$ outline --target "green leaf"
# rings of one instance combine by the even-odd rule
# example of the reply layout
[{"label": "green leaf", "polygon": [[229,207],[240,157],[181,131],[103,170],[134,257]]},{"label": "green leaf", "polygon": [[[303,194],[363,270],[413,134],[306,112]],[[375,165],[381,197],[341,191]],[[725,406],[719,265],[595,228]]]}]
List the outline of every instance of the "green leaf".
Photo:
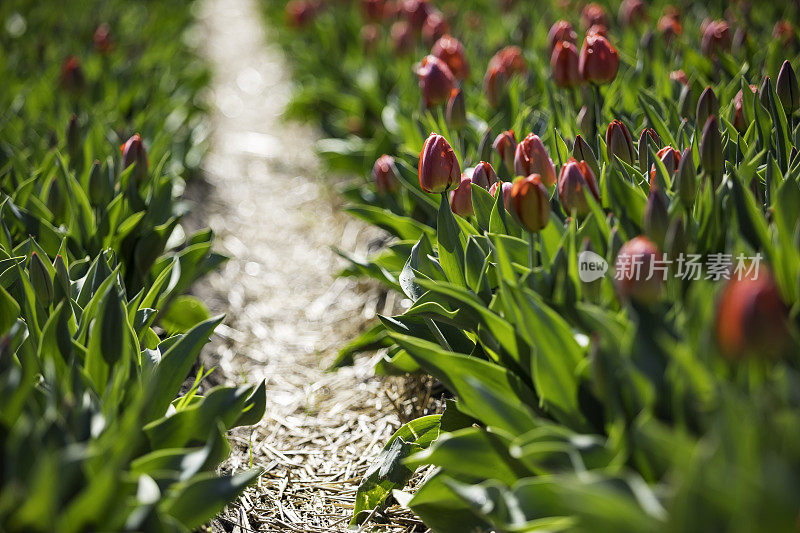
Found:
[{"label": "green leaf", "polygon": [[450,208],[446,193],[442,194],[442,198],[438,213],[437,226],[437,237],[439,262],[447,278],[450,282],[462,287],[466,286],[464,271],[464,259],[463,238],[461,230]]},{"label": "green leaf", "polygon": [[172,302],[167,310],[160,318],[159,323],[164,328],[168,335],[173,335],[179,333],[185,333],[197,324],[210,318],[210,313],[204,304],[196,297],[188,295],[183,295],[175,298]]}]

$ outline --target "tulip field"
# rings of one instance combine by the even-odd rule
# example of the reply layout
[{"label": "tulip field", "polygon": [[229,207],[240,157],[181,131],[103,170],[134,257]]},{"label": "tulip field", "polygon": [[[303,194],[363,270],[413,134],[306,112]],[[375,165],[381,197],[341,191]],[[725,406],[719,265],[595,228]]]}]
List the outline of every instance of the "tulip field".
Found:
[{"label": "tulip field", "polygon": [[[438,533],[559,531],[614,532],[699,531],[760,532],[797,531],[800,523],[800,119],[800,2],[649,0],[256,0],[268,40],[280,46],[294,83],[285,118],[311,122],[324,136],[315,145],[325,173],[350,176],[334,183],[349,215],[384,232],[380,249],[366,257],[336,249],[346,263],[339,276],[369,279],[402,301],[396,314],[382,313],[339,351],[330,373],[350,366],[363,353],[378,353],[373,373],[435,382],[434,412],[403,423],[388,440],[375,438],[376,454],[350,494],[338,487],[354,470],[322,487],[346,502],[336,530],[384,531],[404,508],[403,530]],[[200,354],[222,322],[192,288],[227,262],[209,228],[192,232],[188,214],[206,224],[203,195],[191,205],[184,191],[202,180],[209,135],[209,67],[194,49],[198,0],[64,0],[58,3],[3,0],[0,11],[0,532],[205,531],[227,505],[277,506],[282,522],[228,525],[238,531],[301,531],[280,502],[289,477],[274,502],[253,504],[247,496],[290,451],[275,451],[271,466],[256,457],[252,432],[244,468],[227,468],[234,428],[262,425],[270,410],[267,383],[243,374],[209,384],[210,363]],[[281,185],[262,194],[281,195]]]}]

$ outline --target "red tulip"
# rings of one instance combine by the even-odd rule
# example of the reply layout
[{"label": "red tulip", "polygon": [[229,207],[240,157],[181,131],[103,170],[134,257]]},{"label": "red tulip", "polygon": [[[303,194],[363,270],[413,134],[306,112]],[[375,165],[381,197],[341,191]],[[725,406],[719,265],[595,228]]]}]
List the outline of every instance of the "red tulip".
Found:
[{"label": "red tulip", "polygon": [[708,23],[705,27],[702,33],[701,49],[704,54],[710,57],[714,56],[719,52],[729,52],[732,44],[730,29],[728,23],[723,20],[716,20]]},{"label": "red tulip", "polygon": [[584,7],[581,14],[581,21],[585,29],[597,24],[607,27],[608,26],[608,22],[604,8],[597,3],[592,2]]},{"label": "red tulip", "polygon": [[490,61],[487,70],[484,80],[484,89],[490,104],[494,107],[498,105],[504,92],[507,81],[514,74],[524,73],[527,69],[525,61],[520,48],[516,46],[510,46],[502,49],[495,54]]},{"label": "red tulip", "polygon": [[549,221],[550,207],[547,190],[538,174],[533,174],[525,178],[519,178],[513,184],[511,189],[510,200],[513,211],[517,218],[524,228],[530,232],[535,233],[544,228]]},{"label": "red tulip", "polygon": [[366,19],[372,22],[378,22],[384,17],[384,0],[362,0],[362,10]]},{"label": "red tulip", "polygon": [[671,42],[673,38],[681,36],[683,32],[683,29],[679,17],[676,13],[664,14],[659,20],[658,25],[658,30],[662,33],[667,43]]},{"label": "red tulip", "polygon": [[587,29],[586,35],[595,34],[599,35],[608,39],[608,30],[606,26],[598,24],[596,24]]},{"label": "red tulip", "polygon": [[620,6],[619,17],[621,22],[625,25],[633,25],[647,20],[647,13],[645,3],[641,0],[624,0]]},{"label": "red tulip", "polygon": [[677,82],[685,86],[689,87],[689,82],[688,78],[686,74],[683,70],[675,70],[670,73],[670,80]]},{"label": "red tulip", "polygon": [[115,44],[111,36],[110,27],[106,22],[98,26],[95,31],[93,37],[93,42],[96,50],[104,54],[110,53],[113,49]]},{"label": "red tulip", "polygon": [[141,184],[146,177],[148,168],[148,160],[145,148],[139,133],[132,135],[120,148],[122,153],[122,168],[125,169],[135,164],[133,172],[133,178],[137,184]]},{"label": "red tulip", "polygon": [[466,56],[463,44],[457,39],[449,35],[444,35],[436,41],[431,51],[431,54],[446,63],[454,77],[462,80],[468,78],[469,74],[469,65]]},{"label": "red tulip", "polygon": [[394,51],[399,55],[407,54],[413,48],[414,42],[414,38],[412,29],[410,25],[407,21],[397,21],[391,26],[390,35]]},{"label": "red tulip", "polygon": [[646,166],[648,150],[648,137],[657,148],[660,144],[660,139],[656,131],[651,128],[646,128],[641,131],[638,143],[638,155],[639,167],[643,174],[646,170]]},{"label": "red tulip", "polygon": [[399,180],[395,163],[395,159],[391,156],[385,154],[376,160],[372,172],[372,177],[379,194],[393,193],[397,191],[399,187]]},{"label": "red tulip", "polygon": [[498,135],[493,143],[493,147],[500,157],[509,173],[514,172],[514,165],[515,153],[517,145],[514,132],[513,130],[509,130]]},{"label": "red tulip", "polygon": [[429,46],[441,37],[449,32],[449,24],[445,19],[441,12],[435,11],[428,15],[422,29],[422,33],[423,41]]},{"label": "red tulip", "polygon": [[424,24],[431,11],[431,7],[427,0],[406,0],[402,3],[401,10],[403,15],[415,30],[420,30]]},{"label": "red tulip", "polygon": [[61,66],[61,83],[64,88],[68,90],[77,91],[82,90],[85,85],[85,80],[80,60],[75,55],[71,55],[66,57]]},{"label": "red tulip", "polygon": [[618,120],[613,120],[609,125],[607,129],[606,135],[607,153],[609,160],[613,162],[616,157],[628,164],[633,166],[634,158],[634,151],[632,139],[630,133],[625,124]]},{"label": "red tulip", "polygon": [[498,179],[493,167],[488,162],[480,161],[475,167],[470,178],[473,184],[474,184],[488,190],[497,183]]},{"label": "red tulip", "polygon": [[443,193],[459,182],[461,173],[459,163],[451,146],[444,137],[432,132],[426,140],[420,153],[418,174],[421,188],[425,191],[431,193]]},{"label": "red tulip", "polygon": [[497,107],[504,93],[508,78],[506,71],[499,67],[493,67],[491,65],[484,78],[484,90],[489,104],[493,107]]},{"label": "red tulip", "polygon": [[419,84],[426,106],[431,107],[437,104],[447,101],[455,84],[454,78],[448,67],[443,61],[432,55],[429,55],[424,58],[417,68],[416,72],[419,80]]},{"label": "red tulip", "polygon": [[[667,173],[671,176],[675,173],[679,165],[681,157],[681,153],[676,149],[670,146],[666,146],[657,152],[657,156],[665,166]],[[653,164],[650,173],[650,184],[651,188],[654,188],[654,182],[656,174],[656,169],[655,164]]]},{"label": "red tulip", "polygon": [[316,15],[316,9],[313,3],[307,0],[291,0],[286,4],[285,11],[288,24],[293,27],[300,28],[307,26],[312,21]]},{"label": "red tulip", "polygon": [[632,300],[644,304],[652,304],[658,300],[664,283],[664,274],[654,268],[656,261],[662,260],[662,255],[655,243],[642,235],[629,241],[622,246],[617,256],[615,264],[615,284],[620,298],[624,300]]},{"label": "red tulip", "polygon": [[569,216],[574,211],[580,217],[586,216],[591,210],[585,194],[587,190],[599,203],[600,195],[597,183],[593,172],[585,161],[577,161],[571,157],[568,162],[562,167],[558,180],[558,192],[560,201],[565,211]]},{"label": "red tulip", "polygon": [[579,70],[579,62],[578,51],[575,45],[565,41],[563,41],[556,44],[551,57],[551,66],[553,74],[553,78],[556,85],[563,88],[573,87],[579,85],[582,81]]},{"label": "red tulip", "polygon": [[577,35],[570,23],[565,20],[559,20],[552,25],[548,34],[548,39],[549,51],[552,52],[558,42],[565,41],[574,44],[577,42]]},{"label": "red tulip", "polygon": [[555,184],[556,180],[555,167],[543,144],[538,136],[531,133],[517,145],[514,158],[514,168],[516,176],[527,176],[533,174],[539,175],[541,181],[545,186],[549,187]]},{"label": "red tulip", "polygon": [[507,46],[496,53],[490,61],[489,65],[497,64],[510,76],[516,74],[521,74],[527,72],[527,65],[520,47],[516,46]]},{"label": "red tulip", "polygon": [[[734,103],[734,113],[733,126],[742,134],[748,129],[748,125],[745,121],[743,109],[743,94],[741,89],[735,96],[733,101]],[[756,94],[758,89],[756,85],[748,85],[753,94]]]},{"label": "red tulip", "polygon": [[466,177],[462,177],[458,187],[449,193],[450,204],[452,212],[463,217],[474,215],[473,203],[472,202],[471,187],[472,183],[470,179]]},{"label": "red tulip", "polygon": [[503,202],[506,210],[511,211],[511,197],[512,183],[508,182],[504,182],[498,181],[489,189],[490,194],[494,197],[496,197],[498,190],[502,190],[503,198]]},{"label": "red tulip", "polygon": [[750,356],[779,356],[786,346],[789,339],[789,333],[787,320],[788,310],[782,299],[778,288],[770,272],[763,269],[756,275],[752,273],[741,278],[734,276],[726,283],[718,302],[715,326],[716,339],[723,355],[733,361]]},{"label": "red tulip", "polygon": [[596,33],[587,34],[582,46],[579,61],[579,70],[582,78],[588,82],[598,84],[610,83],[616,76],[619,64],[619,56],[617,51],[605,37]]}]

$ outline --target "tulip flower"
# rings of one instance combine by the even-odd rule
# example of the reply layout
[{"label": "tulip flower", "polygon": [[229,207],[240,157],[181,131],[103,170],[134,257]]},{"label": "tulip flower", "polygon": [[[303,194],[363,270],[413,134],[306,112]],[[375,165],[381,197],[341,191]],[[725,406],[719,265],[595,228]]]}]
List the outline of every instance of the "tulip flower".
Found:
[{"label": "tulip flower", "polygon": [[402,55],[407,54],[413,47],[413,33],[410,24],[406,21],[397,21],[390,27],[390,37],[395,54]]},{"label": "tulip flower", "polygon": [[578,51],[575,45],[565,41],[557,43],[553,50],[551,57],[551,65],[554,81],[557,86],[563,88],[567,88],[576,86],[581,84],[582,79],[579,70],[579,62]]},{"label": "tulip flower", "polygon": [[489,67],[497,66],[506,72],[508,76],[525,73],[528,69],[521,49],[517,46],[508,46],[497,52],[491,59],[489,63]]},{"label": "tulip flower", "polygon": [[607,153],[609,160],[613,162],[616,156],[622,161],[630,165],[634,165],[634,151],[632,139],[630,133],[625,124],[618,120],[613,120],[609,125],[607,129],[606,135]]},{"label": "tulip flower", "polygon": [[548,49],[552,54],[552,52],[558,42],[568,42],[573,44],[577,44],[577,35],[572,26],[567,20],[559,20],[552,25],[548,34]]},{"label": "tulip flower", "polygon": [[574,212],[580,217],[586,216],[591,210],[586,197],[587,192],[593,196],[596,201],[600,202],[600,195],[595,176],[588,164],[584,161],[579,162],[571,157],[568,162],[562,167],[558,179],[558,195],[565,212],[570,215]]},{"label": "tulip flower", "polygon": [[484,80],[484,90],[491,107],[497,107],[505,91],[505,87],[508,80],[514,74],[524,73],[527,69],[520,47],[515,46],[509,46],[497,52],[490,60]]},{"label": "tulip flower", "polygon": [[689,82],[688,78],[686,74],[683,70],[675,70],[670,73],[670,80],[674,81],[682,85],[687,87],[689,86]]},{"label": "tulip flower", "polygon": [[581,135],[577,135],[573,146],[572,157],[578,161],[585,161],[589,166],[595,176],[600,176],[600,169],[596,158],[591,148]]},{"label": "tulip flower", "polygon": [[466,117],[466,110],[463,92],[457,88],[453,88],[447,103],[445,116],[447,125],[454,129],[459,129],[465,126],[467,122]]},{"label": "tulip flower", "polygon": [[397,170],[395,164],[395,159],[391,156],[384,154],[375,161],[372,171],[372,177],[379,194],[395,193],[400,186]]},{"label": "tulip flower", "polygon": [[125,169],[132,165],[135,165],[132,176],[136,184],[139,185],[145,181],[148,169],[148,160],[145,148],[139,133],[132,135],[120,148],[122,153],[122,168]]},{"label": "tulip flower", "polygon": [[537,233],[546,226],[549,220],[550,207],[547,190],[537,173],[524,178],[519,178],[512,185],[510,196],[510,201],[514,214],[524,228],[531,233]]},{"label": "tulip flower", "polygon": [[456,79],[462,80],[469,77],[469,66],[463,44],[457,39],[449,35],[444,35],[436,41],[431,50],[431,55],[435,56],[447,64],[451,72]]},{"label": "tulip flower", "polygon": [[450,28],[448,23],[440,11],[433,11],[427,18],[423,26],[422,31],[423,42],[424,42],[429,46],[449,32]]},{"label": "tulip flower", "polygon": [[427,55],[421,62],[416,70],[423,98],[427,107],[431,107],[447,100],[450,96],[451,92],[455,86],[455,81],[453,76],[446,64],[444,62],[432,55]]},{"label": "tulip flower", "polygon": [[714,92],[709,85],[703,92],[698,100],[696,115],[696,124],[699,126],[705,124],[709,117],[718,115],[718,109],[719,107],[717,98]]},{"label": "tulip flower", "polygon": [[474,215],[473,203],[472,202],[471,187],[472,183],[470,178],[462,177],[458,187],[449,193],[449,199],[452,212],[463,217],[466,217]]},{"label": "tulip flower", "polygon": [[506,72],[500,68],[496,67],[490,67],[485,76],[484,81],[484,91],[489,103],[493,108],[498,106],[505,91],[505,89],[508,79]]},{"label": "tulip flower", "polygon": [[678,196],[683,204],[688,208],[692,206],[694,202],[696,191],[696,173],[694,163],[692,156],[691,148],[686,148],[681,156],[675,179],[675,187],[678,193]]},{"label": "tulip flower", "polygon": [[371,22],[377,22],[383,19],[385,0],[362,0],[361,4],[362,6],[362,11],[366,19]]},{"label": "tulip flower", "polygon": [[647,13],[645,3],[641,0],[623,0],[620,6],[619,17],[623,25],[628,26],[643,22],[647,20]]},{"label": "tulip flower", "polygon": [[401,11],[404,17],[415,30],[421,30],[428,16],[431,12],[431,8],[429,2],[426,0],[404,0],[401,7]]},{"label": "tulip flower", "polygon": [[[657,154],[658,159],[663,163],[669,175],[672,176],[676,171],[680,163],[681,155],[679,151],[670,146],[666,146],[658,151]],[[656,166],[653,164],[650,171],[650,183],[651,189],[655,188]]]},{"label": "tulip flower", "polygon": [[619,56],[617,51],[605,37],[596,33],[587,34],[580,51],[579,64],[579,70],[582,78],[587,82],[597,84],[603,84],[612,82],[616,76],[619,64]]},{"label": "tulip flower", "polygon": [[500,157],[509,173],[514,172],[514,161],[517,144],[513,130],[509,130],[498,135],[493,143],[493,147]]},{"label": "tulip flower", "polygon": [[646,237],[640,236],[625,243],[620,249],[615,262],[615,285],[619,296],[622,300],[631,301],[646,305],[655,303],[660,296],[664,280],[664,275],[654,268],[657,261],[661,261],[662,255],[656,244]]},{"label": "tulip flower", "polygon": [[720,52],[729,52],[732,44],[731,37],[731,32],[728,23],[723,20],[710,21],[704,28],[702,32],[701,49],[704,54],[709,57],[714,57]]},{"label": "tulip flower", "polygon": [[595,34],[599,35],[608,39],[608,31],[606,27],[602,25],[597,24],[592,26],[587,30],[586,35]]},{"label": "tulip flower", "polygon": [[648,138],[657,148],[660,144],[660,139],[656,131],[651,128],[642,129],[638,142],[638,151],[637,149],[639,168],[643,174],[646,170],[647,165],[648,143]]},{"label": "tulip flower", "polygon": [[798,87],[798,80],[791,63],[787,60],[782,65],[776,81],[776,92],[787,116],[792,115],[800,106],[800,90]]},{"label": "tulip flower", "polygon": [[474,184],[488,190],[497,183],[498,179],[493,167],[488,163],[484,161],[480,161],[475,167],[470,178],[473,184]]},{"label": "tulip flower", "polygon": [[285,11],[288,25],[295,28],[302,28],[308,25],[316,16],[316,9],[313,3],[307,0],[291,0],[286,4]]},{"label": "tulip flower", "polygon": [[797,36],[791,23],[787,20],[779,20],[775,25],[773,29],[772,36],[773,38],[781,43],[783,48],[789,48],[797,43]]},{"label": "tulip flower", "polygon": [[[733,125],[743,135],[746,131],[749,125],[745,122],[744,114],[743,93],[740,89],[735,96],[733,101],[734,103],[734,112]],[[753,94],[757,94],[757,87],[754,85],[750,85],[749,87]]]},{"label": "tulip flower", "polygon": [[597,25],[608,26],[608,22],[604,8],[598,3],[593,2],[586,5],[583,9],[581,15],[581,21],[584,28],[589,28],[592,26]]},{"label": "tulip flower", "polygon": [[758,356],[775,357],[780,356],[788,344],[790,337],[788,325],[788,309],[781,297],[780,292],[771,273],[762,267],[757,273],[751,272],[747,275],[739,277],[735,273],[724,287],[718,301],[714,330],[717,343],[723,356],[731,360],[739,360],[746,357]]},{"label": "tulip flower", "polygon": [[423,190],[430,193],[442,193],[459,183],[461,174],[459,163],[451,146],[444,137],[432,132],[425,142],[419,156],[419,168],[418,172],[420,185]]},{"label": "tulip flower", "polygon": [[63,62],[61,68],[61,77],[60,75],[61,84],[66,90],[75,91],[79,91],[83,89],[85,85],[85,80],[80,60],[75,55],[69,55]]},{"label": "tulip flower", "polygon": [[503,202],[506,210],[511,211],[511,191],[513,187],[511,182],[503,182],[499,181],[493,184],[489,190],[490,194],[494,197],[496,197],[498,190],[502,190],[503,198]]},{"label": "tulip flower", "polygon": [[700,144],[700,149],[702,165],[707,175],[711,178],[714,189],[717,188],[721,180],[724,167],[724,159],[722,151],[722,141],[716,117],[712,115],[707,121],[703,129]]},{"label": "tulip flower", "polygon": [[115,44],[111,36],[110,27],[106,22],[97,27],[93,35],[93,42],[96,50],[103,54],[108,54],[114,49]]},{"label": "tulip flower", "polygon": [[658,30],[663,35],[666,42],[670,43],[673,39],[682,35],[683,29],[678,14],[674,12],[668,12],[661,17],[658,22]]},{"label": "tulip flower", "polygon": [[542,183],[547,187],[554,185],[556,181],[555,167],[543,144],[538,136],[531,133],[516,146],[514,158],[514,171],[517,176],[527,176],[533,174],[539,175]]}]

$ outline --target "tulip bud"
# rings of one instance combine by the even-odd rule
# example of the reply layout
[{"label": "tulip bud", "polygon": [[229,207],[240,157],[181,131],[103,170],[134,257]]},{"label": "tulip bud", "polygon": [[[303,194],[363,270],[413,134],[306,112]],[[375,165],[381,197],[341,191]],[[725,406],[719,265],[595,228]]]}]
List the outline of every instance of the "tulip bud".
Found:
[{"label": "tulip bud", "polygon": [[720,52],[730,52],[732,42],[730,29],[728,23],[723,20],[711,21],[702,31],[701,51],[707,56],[712,57],[716,56]]},{"label": "tulip bud", "polygon": [[66,131],[67,151],[70,158],[70,162],[73,166],[81,163],[82,156],[82,150],[81,133],[76,114],[72,114],[68,123]]},{"label": "tulip bud", "polygon": [[438,11],[434,11],[428,15],[423,25],[422,32],[423,42],[430,46],[437,40],[449,32],[449,25],[442,14]]},{"label": "tulip bud", "polygon": [[463,44],[457,39],[449,35],[444,35],[436,41],[432,49],[431,54],[444,62],[449,68],[454,77],[461,80],[465,79],[469,77],[469,66]]},{"label": "tulip bud", "polygon": [[480,161],[473,170],[470,180],[471,179],[472,183],[485,189],[490,189],[498,180],[497,176],[492,166],[488,163],[484,161]]},{"label": "tulip bud", "polygon": [[645,3],[641,0],[624,0],[620,6],[619,17],[621,22],[626,26],[630,26],[647,20],[647,13]]},{"label": "tulip bud", "polygon": [[573,146],[572,157],[578,161],[585,161],[589,166],[594,176],[600,176],[600,169],[596,158],[591,148],[581,135],[577,135]]},{"label": "tulip bud", "polygon": [[93,37],[93,42],[96,50],[103,54],[108,54],[114,49],[114,42],[111,36],[110,26],[106,23],[103,23],[98,26],[95,31]]},{"label": "tulip bud", "polygon": [[428,54],[422,61],[416,69],[420,87],[426,106],[431,107],[437,104],[447,101],[455,85],[453,76],[446,64],[442,61],[434,56]]},{"label": "tulip bud", "polygon": [[549,221],[550,207],[547,190],[537,173],[524,178],[519,178],[512,184],[510,199],[513,211],[519,221],[525,229],[532,233],[536,233],[545,227]]},{"label": "tulip bud", "polygon": [[655,243],[643,236],[639,236],[625,243],[620,249],[615,262],[615,285],[620,298],[624,300],[630,300],[646,305],[655,303],[659,299],[665,276],[654,268],[656,262],[661,260],[661,253]]},{"label": "tulip bud", "polygon": [[48,270],[41,259],[36,252],[32,252],[29,265],[29,274],[30,280],[35,292],[38,302],[46,309],[48,309],[53,299],[53,284]]},{"label": "tulip bud", "polygon": [[414,46],[412,29],[408,22],[403,20],[395,22],[390,29],[390,37],[393,49],[397,55],[404,55],[410,52]]},{"label": "tulip bud", "polygon": [[427,0],[404,0],[401,7],[402,14],[415,30],[421,30],[426,20],[431,12],[431,7]]},{"label": "tulip bud", "polygon": [[458,161],[452,148],[445,138],[432,132],[425,142],[420,153],[418,174],[421,188],[425,191],[431,193],[442,193],[459,183],[461,171]]},{"label": "tulip bud", "polygon": [[661,17],[658,22],[658,29],[660,33],[662,33],[667,44],[671,43],[673,39],[682,35],[683,31],[679,16],[675,13],[669,13],[671,14],[666,14]]},{"label": "tulip bud", "polygon": [[[664,165],[667,171],[668,175],[672,176],[677,169],[680,162],[681,155],[679,151],[668,145],[657,152],[657,156]],[[654,163],[651,168],[650,179],[650,184],[651,188],[655,188],[656,178],[656,168]]]},{"label": "tulip bud", "polygon": [[718,187],[721,181],[724,168],[724,162],[722,148],[722,141],[717,120],[715,116],[710,116],[706,122],[702,132],[700,147],[702,167],[710,178],[715,189]]},{"label": "tulip bud", "polygon": [[566,213],[570,215],[574,212],[580,217],[587,216],[591,209],[586,197],[587,192],[593,196],[598,203],[600,199],[600,194],[594,174],[588,164],[584,161],[577,162],[573,157],[562,167],[558,179],[558,192],[560,201]]},{"label": "tulip bud", "polygon": [[551,55],[551,65],[554,81],[557,86],[563,88],[567,88],[576,86],[580,84],[582,80],[579,70],[579,62],[578,51],[575,45],[568,42],[563,41],[556,44]]},{"label": "tulip bud", "polygon": [[463,176],[458,186],[458,187],[449,193],[449,199],[452,212],[463,217],[466,217],[474,215],[474,211],[472,202],[471,187],[472,183],[470,179]]},{"label": "tulip bud", "polygon": [[498,189],[502,190],[503,198],[503,203],[507,211],[511,211],[511,197],[512,183],[508,182],[503,182],[499,181],[493,184],[489,190],[490,194],[494,197],[497,195]]},{"label": "tulip bud", "polygon": [[289,26],[296,28],[303,28],[313,21],[316,15],[316,8],[312,2],[305,0],[290,0],[285,7],[285,15]]},{"label": "tulip bud", "polygon": [[689,82],[688,78],[685,72],[681,69],[670,72],[670,80],[678,83],[682,86],[688,86]]},{"label": "tulip bud", "polygon": [[608,22],[604,8],[597,3],[592,2],[586,5],[583,9],[581,15],[581,21],[585,29],[592,26],[597,25],[608,26]]},{"label": "tulip bud", "polygon": [[484,81],[484,91],[490,106],[494,108],[498,107],[504,94],[508,79],[506,72],[498,68],[490,68],[487,72]]},{"label": "tulip bud", "polygon": [[397,191],[399,187],[399,180],[395,163],[395,159],[391,156],[384,154],[375,161],[372,171],[372,177],[379,194],[391,194]]},{"label": "tulip bud", "polygon": [[148,166],[148,161],[144,145],[139,134],[134,134],[121,146],[122,158],[122,168],[125,169],[135,164],[132,177],[137,185],[141,185],[145,180],[147,176]]},{"label": "tulip bud", "polygon": [[599,35],[608,39],[608,31],[606,26],[597,24],[592,26],[587,30],[586,35],[595,34]]},{"label": "tulip bud", "polygon": [[466,108],[463,94],[460,88],[453,88],[446,107],[446,122],[449,127],[457,130],[465,126],[467,122],[466,115]]},{"label": "tulip bud", "polygon": [[[742,135],[746,132],[748,125],[745,121],[743,105],[743,94],[742,90],[740,90],[735,96],[733,101],[734,103],[734,112],[733,125]],[[750,85],[749,87],[754,95],[757,91],[757,87],[754,85]]]},{"label": "tulip bud", "polygon": [[543,144],[538,136],[531,133],[517,145],[514,158],[514,168],[516,176],[527,176],[533,174],[538,174],[543,184],[547,187],[552,186],[556,181],[555,167]]},{"label": "tulip bud", "polygon": [[788,60],[783,63],[776,81],[776,92],[787,116],[793,114],[800,106],[800,90],[798,87],[798,80],[793,68]]},{"label": "tulip bud", "polygon": [[85,80],[80,60],[75,55],[70,55],[63,61],[61,68],[61,83],[63,88],[70,91],[79,91],[83,89],[85,85]]},{"label": "tulip bud", "polygon": [[737,360],[751,356],[779,357],[788,344],[790,337],[788,325],[788,309],[781,297],[780,292],[770,272],[763,269],[760,273],[739,277],[733,276],[726,284],[721,293],[718,303],[715,324],[716,339],[722,355],[731,360]]},{"label": "tulip bud", "polygon": [[579,71],[584,81],[596,84],[603,84],[612,82],[616,76],[619,64],[619,56],[617,51],[605,37],[596,33],[587,34],[580,51],[579,66]]},{"label": "tulip bud", "polygon": [[514,173],[514,167],[515,153],[517,146],[513,130],[509,130],[498,135],[493,143],[493,147],[499,155],[509,174]]},{"label": "tulip bud", "polygon": [[527,72],[527,66],[521,48],[517,46],[507,46],[496,53],[490,61],[489,66],[498,66],[509,76],[516,74],[521,74]]},{"label": "tulip bud", "polygon": [[696,124],[700,127],[705,124],[710,116],[717,116],[719,108],[717,98],[714,92],[709,85],[703,92],[700,97],[697,104],[696,119]]},{"label": "tulip bud", "polygon": [[645,208],[643,224],[645,234],[659,246],[663,247],[667,230],[669,225],[668,201],[666,195],[657,188],[651,189]]},{"label": "tulip bud", "polygon": [[495,54],[490,61],[487,70],[484,80],[484,90],[491,106],[497,108],[505,91],[505,87],[509,78],[513,75],[523,73],[528,70],[521,49],[516,46],[510,46],[502,49]]},{"label": "tulip bud", "polygon": [[648,141],[648,137],[656,148],[660,145],[660,139],[656,131],[651,128],[642,129],[638,142],[638,158],[639,168],[642,173],[646,172],[647,167]]},{"label": "tulip bud", "polygon": [[764,109],[770,110],[770,102],[769,95],[771,82],[769,76],[766,76],[763,81],[758,93],[759,101]]},{"label": "tulip bud", "polygon": [[613,162],[616,156],[622,161],[630,165],[634,165],[634,151],[632,139],[629,131],[625,125],[619,120],[614,119],[609,125],[606,134],[607,154],[610,161]]},{"label": "tulip bud", "polygon": [[680,159],[675,179],[675,187],[681,201],[687,209],[691,208],[694,202],[696,193],[696,174],[691,149],[687,148],[683,153]]},{"label": "tulip bud", "polygon": [[552,53],[557,43],[562,42],[568,42],[574,45],[577,41],[577,35],[570,23],[565,20],[559,20],[552,25],[548,34],[548,50]]}]

